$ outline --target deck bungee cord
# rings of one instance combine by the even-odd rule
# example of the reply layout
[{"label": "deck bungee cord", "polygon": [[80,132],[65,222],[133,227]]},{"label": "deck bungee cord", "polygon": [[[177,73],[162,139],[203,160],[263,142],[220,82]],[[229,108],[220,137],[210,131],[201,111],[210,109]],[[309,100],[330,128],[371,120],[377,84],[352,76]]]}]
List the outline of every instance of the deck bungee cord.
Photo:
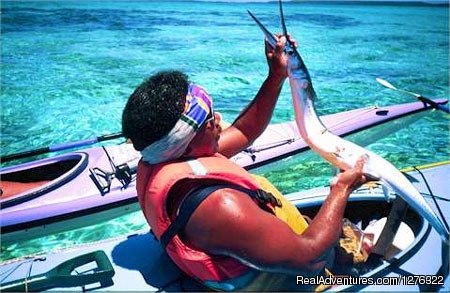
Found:
[{"label": "deck bungee cord", "polygon": [[17,259],[17,260],[24,259],[29,259],[29,261],[27,262],[20,263],[16,266],[0,274],[3,278],[0,281],[1,284],[5,279],[22,266],[27,264],[29,262],[31,263],[28,271],[30,272],[31,270],[32,264],[33,262],[41,260],[45,260],[47,258],[40,256],[42,257],[36,256],[25,256],[25,257]]},{"label": "deck bungee cord", "polygon": [[[448,276],[450,268],[450,263],[449,259],[450,249],[449,239],[447,239],[446,242],[442,242],[441,254],[442,264],[438,271],[436,275]],[[413,166],[412,168],[418,172],[422,178],[430,194],[432,199],[435,204],[442,221],[448,230],[450,230],[447,222],[439,204],[438,203],[434,194],[423,172],[419,169],[420,167]],[[438,287],[435,285],[429,285],[428,288],[424,288],[424,291],[436,291]]]},{"label": "deck bungee cord", "polygon": [[[385,116],[390,111],[385,109],[379,106],[375,105],[373,106],[369,106],[366,111],[362,111],[357,113],[357,114],[347,118],[328,126],[327,129],[330,131],[336,130],[339,127],[353,120],[358,120],[358,118],[363,117],[368,114],[376,110],[376,115]],[[287,144],[290,144],[297,141],[302,139],[301,135],[296,137],[278,141],[265,144],[260,144],[251,146],[244,150],[245,153],[252,154],[267,150],[273,148]],[[275,132],[281,134],[279,130]]]},{"label": "deck bungee cord", "polygon": [[333,125],[328,127],[328,130],[334,130],[332,129],[342,125],[347,122],[352,120],[356,118],[364,115],[368,113],[372,112],[377,109],[379,109],[379,107],[377,106],[369,106],[365,112],[358,113],[358,115],[353,116],[339,122]]},{"label": "deck bungee cord", "polygon": [[[427,188],[432,199],[435,204],[442,221],[448,230],[450,230],[449,226],[444,216],[440,206],[436,199],[436,198],[429,185],[427,180],[425,176],[418,167],[415,166],[411,167],[418,172],[422,178]],[[447,240],[448,242],[448,239]]]}]

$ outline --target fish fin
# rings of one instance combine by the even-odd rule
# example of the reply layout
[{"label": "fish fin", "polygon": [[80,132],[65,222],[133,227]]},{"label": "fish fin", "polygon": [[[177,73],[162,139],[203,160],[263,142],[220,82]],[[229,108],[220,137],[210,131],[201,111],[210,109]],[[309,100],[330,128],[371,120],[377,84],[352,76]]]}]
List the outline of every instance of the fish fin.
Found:
[{"label": "fish fin", "polygon": [[401,172],[410,182],[415,183],[419,182],[420,181],[416,179],[416,178],[409,174],[405,172]]},{"label": "fish fin", "polygon": [[313,87],[312,83],[311,81],[307,89],[306,90],[313,101],[317,101],[317,95]]}]

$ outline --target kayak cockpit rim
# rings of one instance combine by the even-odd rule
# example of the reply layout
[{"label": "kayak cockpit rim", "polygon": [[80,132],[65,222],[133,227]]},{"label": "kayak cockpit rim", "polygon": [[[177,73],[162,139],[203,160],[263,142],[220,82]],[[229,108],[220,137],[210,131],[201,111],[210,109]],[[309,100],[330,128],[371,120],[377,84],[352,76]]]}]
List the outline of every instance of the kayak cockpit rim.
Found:
[{"label": "kayak cockpit rim", "polygon": [[[361,277],[370,277],[375,278],[383,276],[394,270],[413,257],[416,252],[421,248],[429,235],[433,231],[430,225],[424,218],[411,208],[408,208],[406,215],[402,221],[402,224],[406,224],[414,234],[414,238],[406,248],[400,250],[386,258],[380,258],[378,264],[370,263],[365,263],[367,271],[362,270]],[[376,221],[388,216],[394,201],[387,202],[382,194],[371,194],[369,197],[367,193],[361,195],[356,193],[351,195],[346,209],[344,217],[349,219],[353,224],[361,222],[363,231],[371,221]],[[308,198],[302,198],[301,193],[294,193],[291,198],[296,197],[297,199],[292,201],[303,214],[310,217],[314,217],[325,199],[326,194],[314,195]],[[331,289],[338,291],[353,291],[361,289],[366,286],[356,285],[342,285]]]},{"label": "kayak cockpit rim", "polygon": [[[9,186],[11,187],[9,194],[3,194],[0,203],[2,209],[14,206],[36,198],[53,190],[76,178],[88,165],[88,154],[81,152],[71,153],[37,161],[4,168],[0,172],[2,187]],[[2,190],[2,193],[8,191]]]}]

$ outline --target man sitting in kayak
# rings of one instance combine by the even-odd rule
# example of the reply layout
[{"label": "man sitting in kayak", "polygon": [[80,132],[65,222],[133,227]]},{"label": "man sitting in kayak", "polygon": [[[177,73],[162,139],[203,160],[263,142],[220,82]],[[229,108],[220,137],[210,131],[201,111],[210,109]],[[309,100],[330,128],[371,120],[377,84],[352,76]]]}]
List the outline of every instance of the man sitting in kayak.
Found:
[{"label": "man sitting in kayak", "polygon": [[325,267],[331,267],[334,256],[334,248],[340,235],[342,218],[348,197],[352,190],[367,181],[362,173],[363,160],[359,161],[355,168],[340,174],[333,179],[330,194],[315,217],[309,225],[294,206],[287,201],[267,180],[254,176],[227,159],[248,147],[267,127],[287,74],[287,61],[283,51],[286,40],[281,36],[274,51],[266,44],[266,56],[269,67],[268,76],[254,99],[231,126],[222,131],[220,114],[213,111],[212,100],[204,89],[188,80],[184,74],[179,72],[161,72],[151,77],[140,85],[130,97],[124,110],[122,119],[123,133],[143,155],[137,172],[137,189],[140,205],[152,230],[174,262],[187,274],[211,289],[228,291],[239,290],[264,291],[317,289],[296,284],[296,275],[314,276],[325,273]]}]

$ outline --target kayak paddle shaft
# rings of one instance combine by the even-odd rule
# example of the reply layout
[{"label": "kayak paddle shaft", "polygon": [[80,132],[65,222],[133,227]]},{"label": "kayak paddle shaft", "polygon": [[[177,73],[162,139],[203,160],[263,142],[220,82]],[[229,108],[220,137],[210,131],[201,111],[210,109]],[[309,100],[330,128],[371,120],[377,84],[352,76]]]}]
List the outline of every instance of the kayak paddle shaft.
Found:
[{"label": "kayak paddle shaft", "polygon": [[120,131],[116,133],[104,135],[97,137],[78,141],[58,144],[55,144],[50,146],[37,149],[4,156],[1,157],[0,160],[2,163],[14,160],[52,152],[65,150],[93,144],[104,141],[111,140],[123,137],[123,135]]}]

